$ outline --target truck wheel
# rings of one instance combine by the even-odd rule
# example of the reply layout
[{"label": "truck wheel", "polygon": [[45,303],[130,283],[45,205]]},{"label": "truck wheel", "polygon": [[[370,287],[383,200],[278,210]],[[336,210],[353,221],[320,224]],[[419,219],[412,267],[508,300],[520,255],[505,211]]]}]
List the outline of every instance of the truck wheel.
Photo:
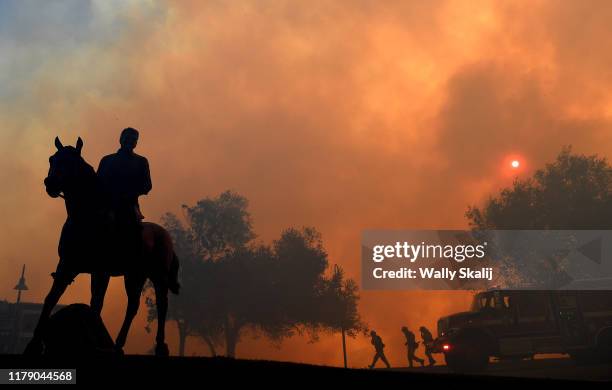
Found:
[{"label": "truck wheel", "polygon": [[460,373],[475,373],[485,371],[488,365],[489,360],[489,356],[483,349],[478,346],[473,344],[468,346],[464,344],[462,345],[455,345],[452,351],[445,352],[445,360],[447,365],[453,372]]},{"label": "truck wheel", "polygon": [[609,328],[602,331],[597,337],[597,345],[593,348],[570,351],[570,357],[577,362],[581,364],[590,364],[608,362],[612,361],[612,328]]}]

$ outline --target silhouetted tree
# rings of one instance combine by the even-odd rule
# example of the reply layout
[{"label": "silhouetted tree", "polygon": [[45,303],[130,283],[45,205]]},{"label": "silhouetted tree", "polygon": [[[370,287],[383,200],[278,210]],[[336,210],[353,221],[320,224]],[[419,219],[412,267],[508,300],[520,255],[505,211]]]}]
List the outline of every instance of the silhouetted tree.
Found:
[{"label": "silhouetted tree", "polygon": [[329,267],[328,258],[322,242],[321,235],[313,228],[305,228],[301,230],[290,228],[284,231],[279,239],[273,243],[273,252],[279,264],[278,269],[278,289],[283,292],[279,298],[280,310],[286,316],[288,325],[299,332],[306,331],[312,340],[318,340],[318,331],[341,331],[343,327],[350,336],[354,337],[358,331],[364,328],[357,311],[358,291],[356,283],[352,279],[345,280],[342,268],[336,268],[329,278],[325,274]]},{"label": "silhouetted tree", "polygon": [[362,326],[357,311],[357,287],[353,280],[345,280],[342,273],[335,272],[329,279],[325,275],[328,265],[327,254],[323,248],[321,236],[314,228],[286,229],[271,246],[253,242],[255,235],[252,228],[247,199],[236,193],[226,191],[217,197],[200,200],[192,207],[184,206],[186,223],[185,227],[175,216],[167,215],[163,222],[176,240],[183,267],[182,274],[182,293],[175,302],[171,302],[172,318],[178,320],[180,334],[203,337],[214,355],[216,346],[224,344],[227,356],[235,356],[237,345],[244,334],[263,334],[277,344],[296,333],[308,332],[314,341],[319,330],[337,330],[343,327],[351,335]]},{"label": "silhouetted tree", "polygon": [[490,198],[482,209],[475,206],[469,208],[466,214],[471,226],[476,229],[604,229],[609,229],[612,225],[612,168],[606,160],[595,155],[589,156],[572,154],[571,147],[564,147],[553,163],[547,164],[544,169],[537,170],[533,177],[523,180],[516,179],[511,188],[504,189],[498,196]]},{"label": "silhouetted tree", "polygon": [[320,297],[321,317],[319,321],[322,327],[333,332],[339,332],[343,330],[351,337],[355,337],[359,331],[366,331],[365,325],[361,320],[358,310],[358,287],[354,280],[350,279],[345,279],[344,272],[341,267],[336,267],[333,272],[330,279],[326,280],[323,290]]},{"label": "silhouetted tree", "polygon": [[346,348],[346,334],[350,337],[356,337],[359,331],[367,332],[367,327],[361,320],[358,310],[358,288],[355,282],[351,279],[345,279],[343,269],[336,265],[330,278],[325,281],[323,290],[321,293],[319,307],[321,316],[319,320],[320,327],[329,332],[334,333],[341,332],[344,366],[348,368]]},{"label": "silhouetted tree", "polygon": [[232,357],[243,329],[261,333],[277,343],[297,333],[307,333],[313,342],[317,340],[319,331],[338,331],[344,328],[350,336],[354,336],[358,330],[363,328],[357,310],[358,297],[356,283],[351,280],[345,280],[342,271],[334,272],[329,279],[325,274],[328,269],[327,254],[324,249],[320,234],[313,228],[300,229],[290,228],[282,232],[281,237],[273,242],[271,248],[261,245],[248,249],[244,252],[220,262],[226,268],[224,275],[235,283],[236,287],[230,289],[228,301],[231,315],[226,317],[228,321],[225,328],[227,354]]},{"label": "silhouetted tree", "polygon": [[[609,229],[612,225],[612,168],[606,160],[595,155],[589,156],[571,153],[571,147],[564,147],[554,162],[546,164],[544,168],[536,171],[531,178],[514,180],[512,187],[501,190],[499,195],[489,198],[482,209],[475,206],[469,207],[466,215],[472,228],[481,231],[492,229],[518,230],[522,229],[537,230],[556,230]],[[513,283],[518,281],[525,283],[533,282],[533,276],[537,275],[539,283],[545,283],[552,288],[567,282],[567,276],[564,271],[568,264],[563,251],[547,256],[543,256],[537,252],[539,239],[554,240],[560,247],[571,248],[575,239],[570,232],[550,232],[536,235],[524,236],[520,245],[516,244],[510,249],[498,252],[498,258],[501,259],[500,270],[507,282]]]},{"label": "silhouetted tree", "polygon": [[226,256],[230,256],[237,251],[243,250],[256,236],[252,230],[251,218],[248,209],[248,199],[232,191],[225,191],[216,198],[206,198],[199,201],[192,207],[183,205],[189,227],[194,239],[196,249],[204,260],[217,261]]},{"label": "silhouetted tree", "polygon": [[248,280],[251,272],[246,269],[255,265],[251,262],[259,258],[257,250],[252,250],[249,245],[256,235],[252,232],[251,218],[247,209],[248,201],[245,197],[230,191],[225,191],[215,198],[206,198],[199,201],[193,207],[184,206],[185,214],[193,239],[195,249],[206,271],[206,275],[200,275],[200,283],[203,289],[196,300],[207,321],[200,323],[199,334],[216,340],[219,335],[224,339],[227,356],[235,356],[235,344],[239,341],[241,329],[248,323],[252,323],[244,310],[248,309],[245,304],[251,294],[255,293],[252,281]]},{"label": "silhouetted tree", "polygon": [[[202,308],[209,306],[208,298],[210,294],[206,290],[210,284],[210,280],[212,276],[209,265],[202,261],[196,249],[193,235],[174,214],[168,213],[162,217],[162,223],[173,238],[176,253],[180,260],[181,267],[180,271],[181,277],[181,294],[170,296],[168,312],[168,320],[176,321],[179,337],[179,356],[184,356],[187,337],[192,336],[200,337],[207,345],[212,356],[216,356],[216,347],[220,342],[221,330],[218,324],[211,323],[211,319]],[[152,298],[148,296],[146,302],[149,309],[148,318],[149,324],[156,319],[156,313],[155,304]],[[194,300],[193,297],[201,297],[205,302]]]}]

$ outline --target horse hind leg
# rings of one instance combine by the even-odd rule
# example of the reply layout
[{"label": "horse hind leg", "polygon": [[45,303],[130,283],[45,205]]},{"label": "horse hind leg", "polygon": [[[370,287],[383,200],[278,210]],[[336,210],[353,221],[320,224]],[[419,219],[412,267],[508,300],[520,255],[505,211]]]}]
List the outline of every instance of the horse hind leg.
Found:
[{"label": "horse hind leg", "polygon": [[124,347],[131,324],[138,311],[142,289],[146,278],[140,275],[125,275],[124,280],[125,288],[128,298],[128,302],[124,321],[118,335],[115,343],[115,347],[118,352],[122,352]]},{"label": "horse hind leg", "polygon": [[156,281],[154,283],[156,299],[157,313],[157,331],[155,352],[156,356],[169,356],[169,351],[168,347],[165,341],[165,324],[168,306],[168,286],[162,281]]}]

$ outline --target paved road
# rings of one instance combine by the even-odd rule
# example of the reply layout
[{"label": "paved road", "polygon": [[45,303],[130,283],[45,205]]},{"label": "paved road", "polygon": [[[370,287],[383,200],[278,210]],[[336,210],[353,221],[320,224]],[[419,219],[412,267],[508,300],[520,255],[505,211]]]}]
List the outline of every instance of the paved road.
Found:
[{"label": "paved road", "polygon": [[[552,358],[550,359],[543,359],[512,361],[492,362],[486,371],[481,374],[485,375],[530,378],[547,378],[577,380],[606,381],[612,381],[612,363],[598,364],[588,364],[581,365],[568,358]],[[445,374],[451,371],[445,366],[441,365],[432,367],[404,368],[391,369],[394,370],[412,372],[435,373]]]}]

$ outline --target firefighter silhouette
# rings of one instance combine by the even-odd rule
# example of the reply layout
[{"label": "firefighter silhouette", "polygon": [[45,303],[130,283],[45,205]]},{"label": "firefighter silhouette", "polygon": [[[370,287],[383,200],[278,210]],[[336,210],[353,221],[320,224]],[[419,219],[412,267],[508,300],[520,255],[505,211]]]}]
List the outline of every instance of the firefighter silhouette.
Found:
[{"label": "firefighter silhouette", "polygon": [[432,355],[433,344],[434,340],[431,332],[425,327],[421,326],[419,329],[423,343],[425,347],[425,353],[429,361],[428,365],[431,366],[435,365],[436,362]]},{"label": "firefighter silhouette", "polygon": [[417,349],[419,344],[416,340],[414,333],[410,331],[407,327],[403,326],[401,329],[406,339],[405,344],[407,348],[407,356],[409,367],[412,368],[413,366],[413,362],[415,361],[421,364],[421,366],[424,366],[424,359],[418,358],[420,357],[415,356],[416,349]]},{"label": "firefighter silhouette", "polygon": [[372,364],[369,367],[371,370],[375,365],[379,358],[383,361],[388,368],[390,368],[390,364],[384,354],[384,348],[385,346],[380,336],[379,337],[373,329],[370,333],[371,338],[371,342],[375,349],[375,353]]},{"label": "firefighter silhouette", "polygon": [[144,218],[141,213],[138,201],[139,196],[148,194],[152,187],[149,166],[147,159],[134,153],[138,140],[139,134],[135,128],[127,127],[120,134],[120,149],[115,153],[102,158],[97,172],[103,190],[109,203],[113,222],[119,240],[119,244],[128,258],[140,255],[142,242],[140,221]]}]

